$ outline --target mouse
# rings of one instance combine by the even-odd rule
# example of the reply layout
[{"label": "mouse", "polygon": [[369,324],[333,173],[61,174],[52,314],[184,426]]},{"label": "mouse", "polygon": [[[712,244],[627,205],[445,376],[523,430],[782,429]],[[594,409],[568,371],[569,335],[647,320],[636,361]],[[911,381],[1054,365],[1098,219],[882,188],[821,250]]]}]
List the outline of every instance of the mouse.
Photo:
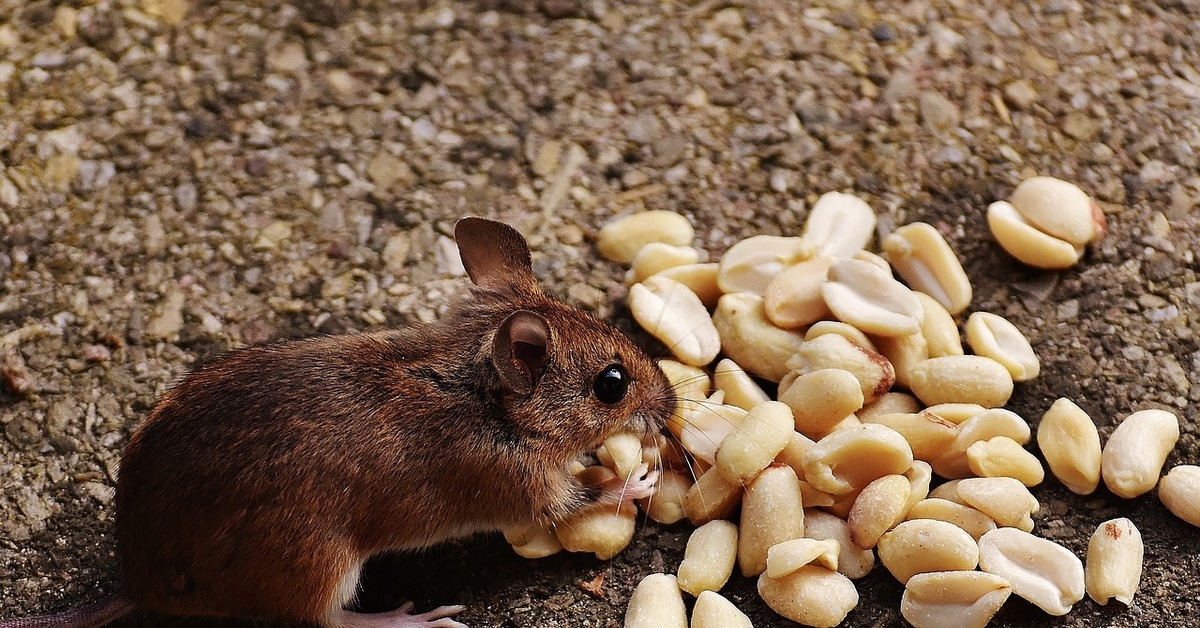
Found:
[{"label": "mouse", "polygon": [[461,628],[455,616],[465,608],[453,604],[415,615],[411,603],[384,613],[358,613],[346,608],[355,598],[364,561],[378,553],[415,550],[482,532],[532,524],[550,526],[595,503],[630,500],[652,495],[656,471],[643,469],[631,480],[591,486],[571,473],[571,464],[616,431],[633,430],[648,436],[660,432],[675,409],[676,397],[659,365],[620,330],[543,292],[536,281],[526,240],[506,223],[478,217],[458,219],[453,232],[471,288],[440,321],[393,330],[278,341],[237,349],[187,374],[165,394],[131,435],[121,457],[114,501],[119,584],[116,596],[91,607],[48,616],[0,622],[0,628],[97,627],[137,609],[169,615],[264,619],[334,628]]}]

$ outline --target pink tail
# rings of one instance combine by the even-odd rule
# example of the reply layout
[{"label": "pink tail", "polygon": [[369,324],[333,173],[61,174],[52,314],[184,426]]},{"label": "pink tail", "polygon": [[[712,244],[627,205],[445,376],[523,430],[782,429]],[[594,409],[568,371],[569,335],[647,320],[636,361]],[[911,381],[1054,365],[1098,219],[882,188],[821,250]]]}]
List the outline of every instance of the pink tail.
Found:
[{"label": "pink tail", "polygon": [[133,604],[121,596],[115,596],[89,606],[56,614],[0,621],[0,628],[100,628],[132,611]]}]

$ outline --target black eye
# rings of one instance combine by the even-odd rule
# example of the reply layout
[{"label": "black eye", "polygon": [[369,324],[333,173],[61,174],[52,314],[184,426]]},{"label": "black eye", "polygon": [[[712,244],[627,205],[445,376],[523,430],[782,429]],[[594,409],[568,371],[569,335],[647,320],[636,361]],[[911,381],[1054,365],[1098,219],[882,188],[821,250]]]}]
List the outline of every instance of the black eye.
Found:
[{"label": "black eye", "polygon": [[606,404],[615,404],[624,398],[630,382],[630,378],[626,370],[620,364],[612,364],[601,371],[594,381],[593,386],[593,391],[597,399]]}]

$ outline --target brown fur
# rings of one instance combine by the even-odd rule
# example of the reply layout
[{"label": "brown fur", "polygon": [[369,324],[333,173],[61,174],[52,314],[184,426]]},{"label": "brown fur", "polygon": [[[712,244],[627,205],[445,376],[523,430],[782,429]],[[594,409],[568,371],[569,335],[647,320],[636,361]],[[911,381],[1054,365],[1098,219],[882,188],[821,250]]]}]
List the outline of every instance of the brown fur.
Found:
[{"label": "brown fur", "polygon": [[[581,312],[543,295],[535,286],[523,240],[505,225],[471,219],[467,234],[458,234],[465,264],[478,286],[444,323],[395,331],[282,342],[239,350],[191,374],[165,396],[133,436],[123,456],[116,497],[117,535],[124,595],[141,607],[167,613],[256,617],[322,622],[343,602],[338,591],[369,555],[385,550],[419,548],[464,534],[532,521],[550,523],[589,503],[597,491],[580,485],[565,471],[568,463],[604,437],[632,423],[640,429],[659,430],[674,407],[668,384],[659,368],[621,333]],[[492,340],[503,321],[517,309],[541,315],[551,330],[544,372],[534,373],[531,392],[523,395],[504,383],[493,360]],[[622,363],[633,379],[626,398],[610,407],[593,397],[592,382],[612,362]]]}]

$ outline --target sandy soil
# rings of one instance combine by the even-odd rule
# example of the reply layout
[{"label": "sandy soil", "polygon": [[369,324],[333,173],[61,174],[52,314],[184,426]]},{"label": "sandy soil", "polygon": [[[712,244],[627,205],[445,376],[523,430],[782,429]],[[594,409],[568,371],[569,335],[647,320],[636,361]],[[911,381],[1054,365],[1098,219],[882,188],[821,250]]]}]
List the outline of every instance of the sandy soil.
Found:
[{"label": "sandy soil", "polygon": [[[937,226],[962,258],[976,289],[972,308],[1005,315],[1029,335],[1043,362],[1043,377],[1018,387],[1009,407],[1034,422],[1056,397],[1069,396],[1091,413],[1104,437],[1132,410],[1158,406],[1178,413],[1183,434],[1167,465],[1200,462],[1195,403],[1200,398],[1196,204],[1200,190],[1200,2],[997,2],[613,2],[586,0],[423,2],[341,0],[248,3],[213,0],[0,1],[0,427],[0,617],[69,608],[103,597],[115,588],[110,493],[122,444],[158,395],[193,364],[236,346],[284,337],[384,328],[434,318],[463,280],[452,275],[449,228],[461,214],[483,214],[510,220],[531,238],[537,272],[551,292],[628,328],[621,269],[600,259],[592,244],[597,228],[613,217],[645,208],[681,211],[697,226],[697,244],[715,256],[742,236],[797,233],[815,197],[828,190],[854,191],[870,202],[887,227],[921,219]],[[363,605],[379,609],[413,596],[421,607],[460,602],[471,626],[619,626],[629,592],[644,574],[675,569],[690,528],[648,523],[628,550],[608,563],[579,555],[522,561],[497,537],[485,537],[371,565]],[[1051,479],[1038,489],[1037,531],[1082,555],[1097,522],[1126,515],[1140,527],[1147,548],[1143,582],[1131,609],[1084,600],[1065,618],[1051,618],[1014,597],[998,617],[996,626],[1133,626],[1193,624],[1200,598],[1200,533],[1171,516],[1152,495],[1121,501],[1104,490],[1080,498]],[[990,239],[983,209],[1035,173],[1071,179],[1098,199],[1111,231],[1071,270],[1040,273],[1014,262]],[[900,587],[880,568],[858,583],[862,601],[847,625],[899,625]],[[752,581],[735,576],[726,593],[761,626],[788,625],[757,600]],[[119,626],[209,626],[216,622],[135,616]],[[577,586],[603,575],[603,599]]]}]

